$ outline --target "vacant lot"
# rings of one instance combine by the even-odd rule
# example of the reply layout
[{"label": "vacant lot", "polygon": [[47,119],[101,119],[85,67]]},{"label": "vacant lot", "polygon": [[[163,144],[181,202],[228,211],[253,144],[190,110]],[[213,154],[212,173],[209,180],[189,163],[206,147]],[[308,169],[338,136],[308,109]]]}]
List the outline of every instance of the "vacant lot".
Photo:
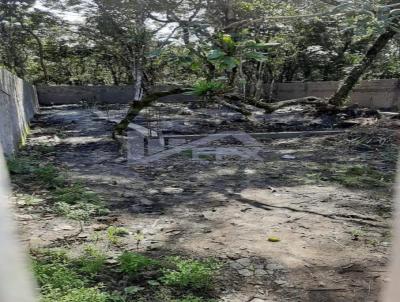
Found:
[{"label": "vacant lot", "polygon": [[[80,301],[174,301],[189,302],[212,301],[246,302],[277,301],[376,301],[381,286],[385,281],[385,268],[391,243],[390,225],[392,188],[397,152],[396,126],[394,122],[369,120],[340,134],[296,138],[259,140],[263,147],[258,161],[233,159],[221,161],[210,159],[192,161],[187,151],[151,165],[130,167],[118,143],[111,138],[112,124],[100,119],[89,110],[78,107],[45,108],[36,121],[27,145],[9,165],[12,176],[21,235],[31,250],[35,271],[41,284],[45,302],[68,295]],[[234,139],[219,142],[226,147],[239,145]]]}]

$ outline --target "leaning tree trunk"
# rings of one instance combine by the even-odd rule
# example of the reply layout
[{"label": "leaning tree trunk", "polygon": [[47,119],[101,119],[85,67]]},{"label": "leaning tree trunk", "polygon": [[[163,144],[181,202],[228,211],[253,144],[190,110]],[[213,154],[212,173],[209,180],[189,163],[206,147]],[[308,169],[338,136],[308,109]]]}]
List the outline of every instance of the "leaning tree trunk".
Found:
[{"label": "leaning tree trunk", "polygon": [[141,101],[143,93],[143,72],[141,68],[141,66],[137,67],[136,66],[135,75],[134,91],[135,89],[134,97],[134,102]]},{"label": "leaning tree trunk", "polygon": [[121,135],[127,130],[129,125],[141,111],[145,108],[150,106],[153,102],[162,97],[175,94],[181,93],[187,91],[180,88],[172,88],[169,90],[160,92],[150,93],[147,95],[140,101],[133,102],[130,107],[126,116],[115,126],[113,136]]},{"label": "leaning tree trunk", "polygon": [[379,54],[385,47],[391,39],[395,36],[397,32],[391,28],[387,28],[385,32],[381,34],[367,52],[360,64],[356,64],[351,71],[344,81],[340,86],[336,93],[330,98],[329,103],[336,106],[341,106],[345,101],[354,87],[357,83],[366,70],[370,67]]}]

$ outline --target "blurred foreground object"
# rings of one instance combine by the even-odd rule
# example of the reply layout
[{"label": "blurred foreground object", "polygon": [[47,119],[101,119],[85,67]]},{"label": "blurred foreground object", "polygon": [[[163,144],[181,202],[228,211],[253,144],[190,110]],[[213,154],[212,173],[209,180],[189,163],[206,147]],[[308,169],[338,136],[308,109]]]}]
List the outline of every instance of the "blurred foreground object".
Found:
[{"label": "blurred foreground object", "polygon": [[0,145],[0,302],[36,302],[36,294],[33,280],[28,268],[26,255],[18,242],[15,223],[11,217],[11,213],[9,197],[10,196],[8,175],[2,150]]},{"label": "blurred foreground object", "polygon": [[389,282],[387,286],[383,295],[383,302],[396,302],[400,301],[400,160],[398,163],[397,175],[397,179],[395,187],[394,210],[394,215],[393,230],[392,230],[394,238],[392,250],[392,258],[390,268]]}]

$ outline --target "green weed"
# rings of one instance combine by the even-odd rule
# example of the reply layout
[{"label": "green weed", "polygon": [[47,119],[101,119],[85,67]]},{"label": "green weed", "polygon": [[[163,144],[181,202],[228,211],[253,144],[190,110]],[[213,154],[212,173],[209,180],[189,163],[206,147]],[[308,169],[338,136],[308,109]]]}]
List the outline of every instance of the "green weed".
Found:
[{"label": "green weed", "polygon": [[51,153],[54,153],[56,150],[55,146],[51,145],[47,145],[41,144],[42,145],[37,145],[33,146],[33,150],[43,155],[47,155]]},{"label": "green weed", "polygon": [[156,267],[158,265],[158,261],[152,259],[140,254],[136,253],[128,252],[124,252],[119,258],[119,264],[121,271],[128,274],[132,276],[135,276],[144,270]]},{"label": "green weed", "polygon": [[109,241],[114,244],[118,244],[119,242],[119,238],[122,237],[123,237],[129,234],[129,231],[126,229],[122,227],[120,227],[110,226],[107,230],[107,236]]},{"label": "green weed", "polygon": [[358,188],[363,188],[386,187],[387,184],[393,182],[393,175],[384,173],[370,167],[366,166],[356,165],[358,166],[348,167],[343,169],[338,169],[332,179],[343,185],[347,187]]},{"label": "green weed", "polygon": [[34,178],[38,181],[43,185],[47,187],[59,187],[64,186],[66,182],[65,178],[55,166],[51,164],[49,164],[44,166],[38,167],[34,170],[33,174]]},{"label": "green weed", "polygon": [[53,289],[59,289],[64,291],[70,289],[77,288],[81,288],[85,286],[85,282],[81,276],[69,268],[65,264],[55,263],[42,263],[39,261],[33,261],[33,270],[38,281],[44,291],[45,292],[49,292]]},{"label": "green weed", "polygon": [[173,268],[163,270],[163,276],[161,280],[164,284],[170,286],[174,286],[182,288],[203,289],[208,289],[212,287],[212,283],[215,275],[220,267],[220,265],[216,262],[211,260],[209,261],[203,261],[187,259],[183,259],[179,257],[173,257],[168,260],[172,264]]},{"label": "green weed", "polygon": [[[61,250],[42,250],[40,251],[35,251],[37,258],[33,260],[33,271],[40,286],[42,297],[40,302],[106,302],[108,295],[102,292],[97,288],[88,287],[89,280],[74,269],[74,262],[68,258],[65,251]],[[90,252],[91,256],[94,252]]]},{"label": "green weed", "polygon": [[24,175],[29,174],[33,172],[37,164],[37,163],[33,158],[29,157],[23,157],[21,158],[18,157],[10,159],[7,162],[8,169],[11,175]]},{"label": "green weed", "polygon": [[11,159],[7,162],[9,171],[11,175],[15,175],[20,177],[22,181],[30,181],[33,183],[38,184],[44,187],[49,188],[59,187],[65,185],[66,180],[64,176],[60,172],[53,164],[48,164],[44,165],[31,156],[22,156]]},{"label": "green weed", "polygon": [[192,296],[188,296],[180,299],[175,299],[170,302],[216,302],[216,300],[211,300],[207,299],[207,300],[203,298],[199,297]]},{"label": "green weed", "polygon": [[86,221],[92,217],[98,215],[104,215],[108,213],[108,211],[104,206],[102,201],[99,196],[95,193],[87,190],[79,184],[74,184],[68,187],[58,188],[53,194],[53,198],[56,206],[56,210],[59,214],[75,220]]},{"label": "green weed", "polygon": [[94,247],[90,246],[87,246],[84,251],[83,255],[76,260],[81,272],[86,274],[93,275],[100,273],[104,267],[107,257],[105,254],[98,250]]},{"label": "green weed", "polygon": [[108,294],[103,293],[97,288],[75,288],[67,291],[59,290],[61,289],[54,289],[49,292],[42,297],[41,302],[108,302]]},{"label": "green weed", "polygon": [[193,94],[199,96],[208,96],[217,94],[222,92],[226,88],[224,83],[215,81],[200,80],[202,81],[199,81],[193,86],[192,91]]},{"label": "green weed", "polygon": [[188,158],[192,158],[193,156],[193,150],[189,149],[185,150],[183,150],[180,154],[185,157]]}]

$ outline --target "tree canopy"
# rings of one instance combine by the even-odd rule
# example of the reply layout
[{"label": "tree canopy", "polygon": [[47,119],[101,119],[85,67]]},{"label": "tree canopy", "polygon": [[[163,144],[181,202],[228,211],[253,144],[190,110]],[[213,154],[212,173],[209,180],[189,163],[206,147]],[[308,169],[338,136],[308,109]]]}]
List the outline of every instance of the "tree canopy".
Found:
[{"label": "tree canopy", "polygon": [[[318,0],[302,1],[252,0],[148,0],[66,0],[20,1],[2,0],[0,6],[0,35],[3,42],[0,46],[0,65],[35,83],[44,84],[77,84],[136,85],[139,99],[147,87],[156,83],[180,83],[192,85],[203,80],[220,82],[239,91],[246,97],[260,98],[262,94],[261,87],[277,82],[333,80],[343,80],[355,66],[363,63],[367,65],[361,72],[365,78],[389,78],[400,77],[400,42],[395,38],[397,31],[397,18],[400,13],[400,3],[393,1],[360,1]],[[387,40],[373,59],[365,61],[365,55],[371,46],[385,31]],[[76,18],[72,21],[69,17],[72,13]]]}]

